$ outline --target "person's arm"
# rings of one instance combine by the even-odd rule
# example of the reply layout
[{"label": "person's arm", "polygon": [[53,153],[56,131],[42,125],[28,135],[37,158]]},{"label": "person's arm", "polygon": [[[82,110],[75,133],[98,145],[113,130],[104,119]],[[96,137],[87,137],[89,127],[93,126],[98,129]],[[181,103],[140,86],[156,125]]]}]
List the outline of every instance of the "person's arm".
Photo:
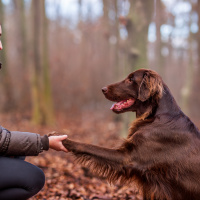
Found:
[{"label": "person's arm", "polygon": [[55,150],[59,151],[63,151],[67,152],[67,150],[60,144],[62,144],[62,140],[67,138],[67,136],[52,136],[48,138],[45,134],[45,136],[40,136],[39,134],[26,132],[10,131],[2,127],[0,127],[0,155],[9,156],[35,156],[42,152],[43,150],[47,150],[50,148],[49,147]]},{"label": "person's arm", "polygon": [[9,131],[6,129],[2,127],[1,126],[0,143],[0,155],[9,156],[35,156],[37,155],[44,150],[49,150],[48,137],[46,136],[41,137],[39,134],[26,132],[13,131]]}]

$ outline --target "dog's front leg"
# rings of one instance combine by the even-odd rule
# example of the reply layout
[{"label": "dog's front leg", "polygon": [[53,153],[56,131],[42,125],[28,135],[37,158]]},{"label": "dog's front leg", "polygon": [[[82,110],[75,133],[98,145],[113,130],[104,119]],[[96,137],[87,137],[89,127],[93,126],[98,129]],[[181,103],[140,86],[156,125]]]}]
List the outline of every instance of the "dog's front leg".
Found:
[{"label": "dog's front leg", "polygon": [[74,153],[75,155],[90,156],[94,157],[98,159],[101,159],[105,161],[111,162],[115,162],[118,164],[125,164],[128,160],[126,159],[128,159],[125,152],[119,149],[112,149],[101,147],[94,145],[83,143],[77,142],[67,139],[63,141],[63,145],[70,151]]},{"label": "dog's front leg", "polygon": [[111,182],[115,183],[116,181],[120,181],[121,183],[125,183],[130,177],[129,173],[128,164],[130,160],[129,154],[125,150],[121,149],[111,149],[83,143],[77,142],[67,139],[63,141],[63,145],[70,151],[74,154],[77,159],[77,161],[90,169],[95,173],[106,178],[109,182]]}]

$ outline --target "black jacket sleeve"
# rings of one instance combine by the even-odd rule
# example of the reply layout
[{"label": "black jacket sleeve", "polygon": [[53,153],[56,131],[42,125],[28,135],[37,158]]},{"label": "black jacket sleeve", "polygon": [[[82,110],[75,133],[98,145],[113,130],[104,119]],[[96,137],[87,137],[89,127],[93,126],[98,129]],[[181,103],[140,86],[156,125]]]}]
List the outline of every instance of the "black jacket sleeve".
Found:
[{"label": "black jacket sleeve", "polygon": [[39,134],[26,132],[10,131],[0,126],[0,155],[9,156],[35,156],[42,152],[44,150],[48,150],[49,148],[49,141],[47,136],[40,136]]}]

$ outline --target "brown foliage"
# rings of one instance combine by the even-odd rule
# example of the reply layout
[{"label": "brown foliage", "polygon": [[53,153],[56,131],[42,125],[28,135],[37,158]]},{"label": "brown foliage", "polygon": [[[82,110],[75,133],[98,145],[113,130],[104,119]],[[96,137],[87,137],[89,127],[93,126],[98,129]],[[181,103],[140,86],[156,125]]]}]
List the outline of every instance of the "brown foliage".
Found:
[{"label": "brown foliage", "polygon": [[[105,180],[92,174],[87,168],[83,168],[79,165],[75,163],[74,157],[69,153],[58,152],[50,150],[45,152],[36,157],[27,157],[26,161],[30,162],[40,167],[44,171],[46,178],[46,182],[44,187],[36,196],[31,198],[31,200],[41,199],[46,200],[70,200],[74,199],[85,200],[95,199],[108,200],[125,200],[131,199],[140,200],[141,198],[138,190],[135,186],[129,187],[123,187],[119,185],[111,185]],[[54,130],[65,133],[71,138],[81,141],[105,146],[105,141],[107,141],[106,146],[116,146],[116,143],[120,143],[118,135],[120,124],[114,122],[106,113],[97,114],[89,112],[88,113],[77,115],[74,119],[72,114],[66,114],[71,118],[66,120],[66,116],[57,116],[57,123],[56,127],[38,127],[34,126],[27,121],[28,117],[18,115],[0,116],[2,124],[10,130],[16,130],[38,132],[38,129],[41,134],[46,134]]]}]

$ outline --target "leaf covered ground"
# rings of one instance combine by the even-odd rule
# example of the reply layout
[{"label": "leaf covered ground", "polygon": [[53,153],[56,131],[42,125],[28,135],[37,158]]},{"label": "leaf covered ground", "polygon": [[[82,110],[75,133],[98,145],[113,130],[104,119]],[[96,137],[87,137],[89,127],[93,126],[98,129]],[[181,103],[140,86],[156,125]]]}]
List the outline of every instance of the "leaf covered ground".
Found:
[{"label": "leaf covered ground", "polygon": [[[31,198],[31,200],[76,200],[99,200],[97,199],[106,200],[142,200],[141,196],[135,185],[131,186],[110,185],[106,180],[96,176],[87,169],[76,163],[74,158],[71,153],[58,152],[50,150],[42,153],[38,156],[34,157],[27,157],[26,161],[38,166],[44,171],[46,178],[46,182],[44,187],[36,196]],[[61,116],[57,116],[57,124],[53,127],[41,127],[33,126],[29,121],[28,117],[24,116],[1,117],[1,121],[4,127],[8,128],[10,130],[17,130],[22,131],[37,132],[42,135],[52,131],[58,131],[66,133],[70,139],[103,146],[106,147],[113,147],[118,145],[121,141],[119,136],[120,124],[119,122],[114,122],[113,117],[106,117],[104,113],[98,114],[91,112],[90,113],[77,115],[68,115],[68,118]]]}]

